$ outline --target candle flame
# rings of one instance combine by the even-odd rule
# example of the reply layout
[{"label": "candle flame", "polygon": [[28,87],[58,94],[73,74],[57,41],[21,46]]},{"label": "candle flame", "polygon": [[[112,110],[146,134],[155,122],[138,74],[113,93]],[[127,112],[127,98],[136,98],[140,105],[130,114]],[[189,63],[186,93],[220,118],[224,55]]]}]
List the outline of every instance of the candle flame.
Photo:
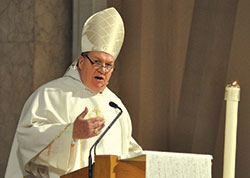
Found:
[{"label": "candle flame", "polygon": [[237,80],[236,82],[235,80],[232,84],[232,86],[237,86],[238,84]]}]

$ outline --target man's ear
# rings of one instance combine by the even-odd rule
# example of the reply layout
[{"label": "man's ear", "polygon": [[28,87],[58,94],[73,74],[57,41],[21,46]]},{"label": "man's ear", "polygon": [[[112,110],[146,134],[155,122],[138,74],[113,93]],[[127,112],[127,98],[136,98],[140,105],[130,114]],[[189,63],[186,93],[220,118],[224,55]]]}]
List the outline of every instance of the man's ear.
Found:
[{"label": "man's ear", "polygon": [[79,56],[78,63],[78,68],[81,69],[83,68],[84,60],[83,56]]}]

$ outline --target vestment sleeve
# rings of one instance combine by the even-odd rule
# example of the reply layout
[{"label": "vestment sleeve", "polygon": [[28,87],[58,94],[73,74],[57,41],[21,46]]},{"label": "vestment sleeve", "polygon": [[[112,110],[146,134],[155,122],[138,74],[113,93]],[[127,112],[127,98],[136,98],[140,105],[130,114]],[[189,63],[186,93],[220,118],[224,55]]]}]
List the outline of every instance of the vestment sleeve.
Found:
[{"label": "vestment sleeve", "polygon": [[[127,134],[128,142],[127,147],[128,149],[126,154],[137,153],[142,151],[142,149],[139,145],[134,139],[132,136],[132,126],[130,116],[127,110],[124,105],[120,102],[121,107],[122,106],[124,113],[125,116],[124,117],[126,121],[127,129],[126,131],[128,135]],[[125,143],[125,138],[124,141]]]},{"label": "vestment sleeve", "polygon": [[43,165],[41,166],[56,168],[62,174],[66,172],[69,168],[69,165],[72,152],[72,136],[73,124],[71,123],[67,109],[67,102],[66,97],[60,96],[60,92],[48,91],[40,91],[32,95],[26,103],[23,109],[19,124],[17,130],[18,150],[21,156],[21,162],[23,166],[26,171],[31,172],[35,170],[31,170],[32,164]]},{"label": "vestment sleeve", "polygon": [[133,138],[134,137],[131,137],[129,147],[129,153],[138,153],[142,151],[142,149],[139,145]]}]

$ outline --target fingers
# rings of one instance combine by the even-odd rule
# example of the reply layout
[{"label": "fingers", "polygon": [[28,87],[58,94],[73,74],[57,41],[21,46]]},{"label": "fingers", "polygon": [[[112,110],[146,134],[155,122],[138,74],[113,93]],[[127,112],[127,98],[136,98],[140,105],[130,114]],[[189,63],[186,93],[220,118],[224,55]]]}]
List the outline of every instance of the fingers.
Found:
[{"label": "fingers", "polygon": [[92,127],[91,131],[92,129],[91,133],[94,134],[91,136],[96,136],[100,134],[102,130],[105,126],[105,120],[103,118],[99,117],[95,118],[88,119],[91,120],[91,129]]},{"label": "fingers", "polygon": [[88,108],[86,106],[84,110],[78,117],[80,119],[84,119],[88,112]]},{"label": "fingers", "polygon": [[94,128],[93,135],[94,136],[96,136],[100,134],[101,132],[101,130],[95,129]]},{"label": "fingers", "polygon": [[103,124],[99,126],[94,129],[93,128],[93,133],[94,135],[92,136],[96,136],[99,135],[102,131],[102,130],[105,126],[105,124]]},{"label": "fingers", "polygon": [[104,118],[100,117],[96,117],[94,118],[89,118],[94,122],[104,121]]},{"label": "fingers", "polygon": [[91,123],[92,128],[95,128],[100,129],[104,126],[102,125],[105,125],[105,120],[103,118],[99,117],[95,118],[93,118],[89,119]]},{"label": "fingers", "polygon": [[99,125],[105,123],[105,122],[104,118],[100,117],[95,117],[97,118],[92,118],[90,119],[91,123],[97,127],[97,126],[99,126],[95,124],[99,124]]},{"label": "fingers", "polygon": [[100,131],[105,127],[105,123],[104,123],[100,126],[99,126],[98,130],[100,130]]},{"label": "fingers", "polygon": [[93,122],[93,128],[96,129],[100,130],[105,126],[105,122],[103,118],[102,120],[100,120]]}]

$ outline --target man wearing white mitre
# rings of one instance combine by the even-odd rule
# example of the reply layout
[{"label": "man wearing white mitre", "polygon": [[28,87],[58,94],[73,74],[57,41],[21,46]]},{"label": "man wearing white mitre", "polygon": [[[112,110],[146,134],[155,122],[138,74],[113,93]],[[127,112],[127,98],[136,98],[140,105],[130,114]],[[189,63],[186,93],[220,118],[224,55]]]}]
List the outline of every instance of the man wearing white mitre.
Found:
[{"label": "man wearing white mitre", "polygon": [[117,96],[106,87],[114,69],[114,62],[118,55],[122,45],[124,37],[124,29],[123,22],[118,12],[113,8],[108,8],[93,15],[85,22],[82,34],[82,53],[78,60],[72,63],[65,75],[40,87],[29,97],[24,106],[20,119],[12,147],[6,172],[5,178],[31,178],[35,177],[40,178],[59,178],[60,176],[81,168],[88,166],[88,162],[89,150],[100,134],[103,132],[116,116],[119,110],[109,106],[109,102],[112,101],[118,105],[123,111],[122,115],[114,124],[97,146],[96,152],[100,154],[127,155],[131,152],[137,152],[142,151],[140,147],[131,136],[132,130],[130,117],[125,107]]}]

